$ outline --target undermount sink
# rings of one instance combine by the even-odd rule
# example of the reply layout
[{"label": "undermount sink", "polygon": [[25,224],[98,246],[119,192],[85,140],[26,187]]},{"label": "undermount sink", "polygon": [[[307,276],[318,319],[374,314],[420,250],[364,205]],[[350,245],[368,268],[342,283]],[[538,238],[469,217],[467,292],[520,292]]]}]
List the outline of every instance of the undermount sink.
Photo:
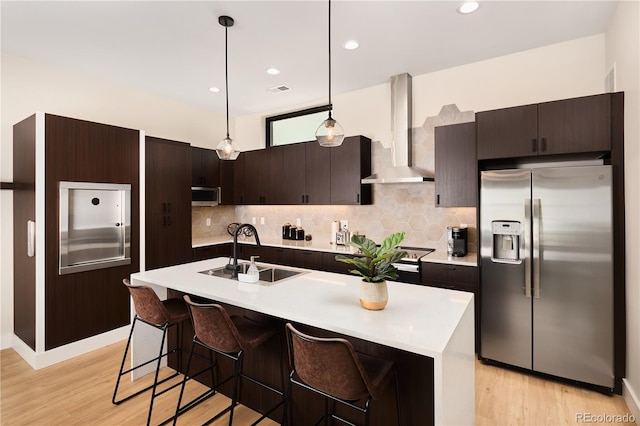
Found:
[{"label": "undermount sink", "polygon": [[[256,265],[259,271],[259,281],[270,283],[278,282],[284,279],[306,273],[307,272],[260,265]],[[233,271],[223,266],[218,268],[210,269],[204,271],[200,271],[200,273],[212,276],[220,277],[234,280],[238,280],[237,276],[234,276]],[[240,263],[238,273],[245,274],[249,267],[250,263]]]}]

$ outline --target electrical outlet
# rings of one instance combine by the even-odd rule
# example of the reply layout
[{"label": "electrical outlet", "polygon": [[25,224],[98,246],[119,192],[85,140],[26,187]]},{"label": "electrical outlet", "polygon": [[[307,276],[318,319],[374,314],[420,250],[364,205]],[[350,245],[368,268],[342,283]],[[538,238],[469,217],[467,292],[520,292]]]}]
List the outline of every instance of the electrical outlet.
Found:
[{"label": "electrical outlet", "polygon": [[262,217],[260,219],[260,224],[263,225],[265,224],[265,219],[266,218]]},{"label": "electrical outlet", "polygon": [[256,217],[252,217],[252,224],[255,225],[256,223]]},{"label": "electrical outlet", "polygon": [[210,218],[206,218],[206,225],[207,227],[211,226],[211,220]]}]

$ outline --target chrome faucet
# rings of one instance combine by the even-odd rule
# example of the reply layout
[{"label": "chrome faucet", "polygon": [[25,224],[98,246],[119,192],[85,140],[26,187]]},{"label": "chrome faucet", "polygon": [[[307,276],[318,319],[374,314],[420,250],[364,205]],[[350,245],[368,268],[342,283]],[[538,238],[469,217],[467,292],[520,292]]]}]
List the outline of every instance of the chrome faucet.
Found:
[{"label": "chrome faucet", "polygon": [[233,261],[230,259],[229,263],[224,268],[234,271],[233,274],[236,277],[239,269],[237,257],[237,243],[238,235],[246,228],[250,229],[254,235],[257,246],[261,248],[259,237],[256,229],[252,224],[245,223],[237,227],[234,234],[233,249]]}]

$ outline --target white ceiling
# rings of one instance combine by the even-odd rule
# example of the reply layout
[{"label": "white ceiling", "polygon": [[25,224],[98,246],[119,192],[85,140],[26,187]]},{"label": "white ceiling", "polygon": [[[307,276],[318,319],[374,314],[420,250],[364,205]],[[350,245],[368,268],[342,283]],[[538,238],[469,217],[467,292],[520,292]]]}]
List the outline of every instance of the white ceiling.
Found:
[{"label": "white ceiling", "polygon": [[[224,112],[224,91],[215,95],[207,89],[211,86],[224,87],[224,28],[218,24],[218,15],[229,15],[237,21],[229,30],[229,104],[231,115],[242,115],[275,110],[326,99],[328,91],[327,72],[327,2],[307,1],[4,1],[1,5],[1,43],[2,51],[102,78],[178,100]],[[609,1],[484,1],[473,15],[461,15],[455,11],[459,1],[349,1],[333,0],[332,5],[333,95],[388,82],[390,75],[406,72],[417,75],[550,44],[605,32],[616,2]],[[361,48],[347,52],[340,46],[348,39],[358,39]],[[275,94],[266,90],[276,85],[288,85],[292,90]],[[266,75],[265,69],[274,66],[283,72],[277,76]]]}]

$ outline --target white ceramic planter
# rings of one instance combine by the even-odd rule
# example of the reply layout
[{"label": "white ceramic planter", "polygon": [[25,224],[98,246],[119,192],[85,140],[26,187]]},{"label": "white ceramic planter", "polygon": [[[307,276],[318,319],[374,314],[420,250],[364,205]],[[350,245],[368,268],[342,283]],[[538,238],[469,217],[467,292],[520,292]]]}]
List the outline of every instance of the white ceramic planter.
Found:
[{"label": "white ceramic planter", "polygon": [[380,310],[384,309],[388,301],[388,294],[386,281],[378,283],[372,283],[364,281],[361,281],[360,288],[360,303],[363,308],[370,310]]}]

